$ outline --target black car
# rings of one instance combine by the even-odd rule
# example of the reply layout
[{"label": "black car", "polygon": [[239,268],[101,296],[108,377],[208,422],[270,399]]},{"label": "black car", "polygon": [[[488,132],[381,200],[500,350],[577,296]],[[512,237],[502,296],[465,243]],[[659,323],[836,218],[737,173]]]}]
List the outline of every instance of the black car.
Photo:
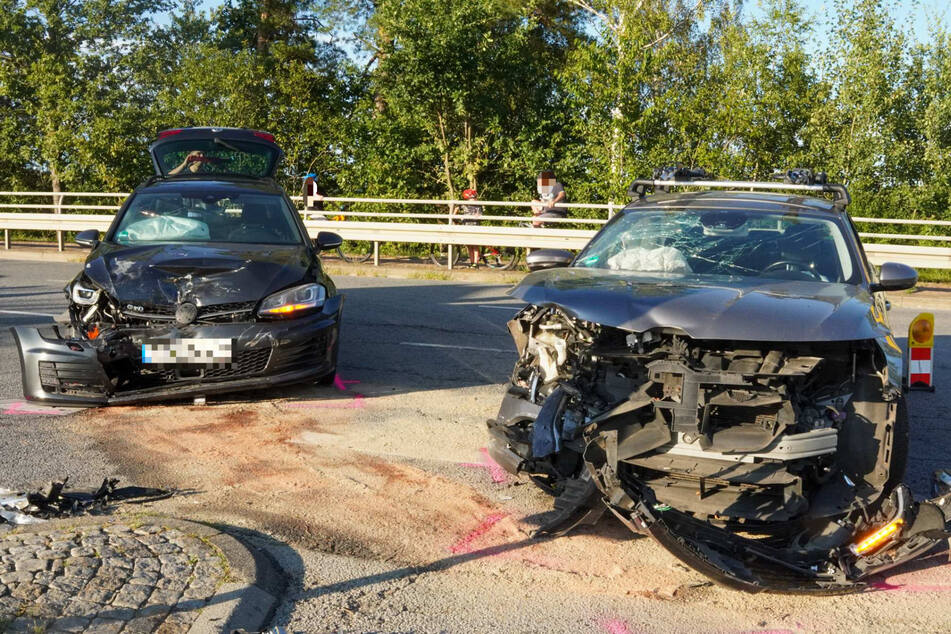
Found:
[{"label": "black car", "polygon": [[340,236],[323,232],[312,242],[293,203],[272,178],[283,154],[270,134],[243,129],[189,128],[163,131],[149,149],[157,172],[126,200],[103,237],[96,230],[79,233],[76,242],[93,247],[80,273],[65,289],[69,301],[68,318],[46,328],[15,327],[13,331],[20,355],[25,397],[30,400],[67,404],[113,404],[211,394],[297,382],[333,380],[339,345],[339,326],[343,300],[322,268],[317,252],[340,246]]},{"label": "black car", "polygon": [[[902,353],[889,328],[883,291],[909,288],[917,282],[917,272],[902,264],[884,263],[879,274],[869,265],[847,210],[846,188],[819,182],[735,183],[689,179],[635,182],[633,202],[603,227],[580,254],[543,250],[529,256],[532,272],[510,294],[529,303],[509,324],[519,355],[497,419],[489,421],[491,456],[512,473],[525,473],[555,497],[556,515],[539,532],[554,535],[596,520],[607,508],[634,532],[649,534],[681,560],[720,583],[745,590],[844,591],[870,575],[921,554],[945,537],[951,506],[947,473],[937,479],[936,499],[915,503],[902,481],[908,454],[908,417],[902,386]],[[646,195],[654,188],[679,189]]]}]

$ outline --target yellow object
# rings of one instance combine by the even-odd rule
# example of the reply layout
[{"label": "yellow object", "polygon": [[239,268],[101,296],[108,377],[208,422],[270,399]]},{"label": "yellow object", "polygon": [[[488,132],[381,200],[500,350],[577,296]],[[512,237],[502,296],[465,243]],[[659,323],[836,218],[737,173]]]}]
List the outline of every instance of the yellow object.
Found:
[{"label": "yellow object", "polygon": [[281,306],[265,310],[262,312],[269,314],[285,314],[299,310],[314,307],[310,304],[286,304]]},{"label": "yellow object", "polygon": [[930,313],[922,313],[913,319],[909,328],[909,345],[913,347],[933,347],[934,343],[934,316]]},{"label": "yellow object", "polygon": [[903,523],[902,518],[897,518],[862,540],[858,543],[852,546],[852,552],[858,555],[863,555],[879,546],[898,531]]}]

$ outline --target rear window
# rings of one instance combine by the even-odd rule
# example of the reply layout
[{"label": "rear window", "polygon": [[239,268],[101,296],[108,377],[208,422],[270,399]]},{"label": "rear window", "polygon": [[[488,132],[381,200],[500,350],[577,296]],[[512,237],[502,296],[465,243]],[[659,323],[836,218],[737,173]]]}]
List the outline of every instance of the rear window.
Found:
[{"label": "rear window", "polygon": [[276,147],[259,142],[214,138],[188,140],[188,139],[165,141],[155,146],[152,150],[163,176],[192,175],[238,175],[254,177],[270,177],[279,158],[279,151]]},{"label": "rear window", "polygon": [[124,245],[161,242],[199,242],[273,244],[300,244],[302,240],[290,208],[282,196],[275,194],[252,193],[241,191],[187,193],[165,192],[144,192],[135,195],[126,209],[113,236],[113,242]]}]

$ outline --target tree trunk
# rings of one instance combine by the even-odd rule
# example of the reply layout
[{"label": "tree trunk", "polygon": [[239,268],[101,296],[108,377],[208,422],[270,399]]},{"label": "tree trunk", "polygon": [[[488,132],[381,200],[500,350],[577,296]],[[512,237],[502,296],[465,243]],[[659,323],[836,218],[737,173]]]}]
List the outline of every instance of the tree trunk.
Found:
[{"label": "tree trunk", "polygon": [[259,22],[257,27],[256,40],[256,52],[260,55],[264,55],[267,51],[268,45],[271,38],[270,27],[268,22],[271,15],[270,8],[270,4],[269,0],[264,0],[260,3]]},{"label": "tree trunk", "polygon": [[54,213],[58,214],[61,213],[61,207],[63,196],[58,194],[62,191],[61,186],[61,181],[58,173],[55,167],[51,167],[51,182],[52,190],[54,193],[53,197]]},{"label": "tree trunk", "polygon": [[473,135],[471,123],[467,117],[464,121],[464,135],[466,146],[466,175],[468,182],[469,188],[477,190],[477,167],[475,164],[473,146]]},{"label": "tree trunk", "polygon": [[455,200],[456,196],[451,175],[451,171],[449,149],[448,141],[446,135],[444,119],[441,112],[437,112],[437,119],[440,138],[440,148],[442,156],[444,174],[444,178],[446,183],[450,199]]}]

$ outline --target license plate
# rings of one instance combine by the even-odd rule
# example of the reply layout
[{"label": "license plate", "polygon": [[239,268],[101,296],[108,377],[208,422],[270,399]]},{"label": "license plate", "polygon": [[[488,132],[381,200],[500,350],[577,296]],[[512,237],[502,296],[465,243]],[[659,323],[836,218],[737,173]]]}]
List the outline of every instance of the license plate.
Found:
[{"label": "license plate", "polygon": [[232,359],[233,339],[208,338],[181,338],[177,339],[160,339],[143,342],[142,349],[142,364],[166,366],[185,365],[214,366],[231,365]]}]

